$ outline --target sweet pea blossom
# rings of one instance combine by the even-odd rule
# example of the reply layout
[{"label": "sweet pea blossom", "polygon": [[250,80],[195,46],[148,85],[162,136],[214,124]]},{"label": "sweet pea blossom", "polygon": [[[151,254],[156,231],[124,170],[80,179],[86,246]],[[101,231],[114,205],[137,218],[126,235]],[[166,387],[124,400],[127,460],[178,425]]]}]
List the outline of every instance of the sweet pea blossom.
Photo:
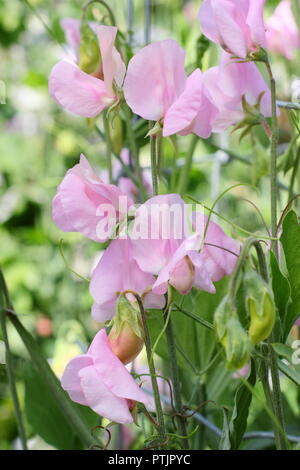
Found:
[{"label": "sweet pea blossom", "polygon": [[[94,300],[92,311],[92,315],[95,320],[99,322],[104,322],[111,319],[116,314],[117,302],[119,295],[129,290],[134,292],[143,297],[143,300],[145,308],[163,308],[165,301],[163,296],[156,295],[151,292],[151,288],[155,280],[153,275],[140,269],[134,257],[132,241],[128,238],[113,240],[102,256],[92,275],[90,286],[90,292]],[[134,302],[135,298],[130,293],[127,297]]]},{"label": "sweet pea blossom", "polygon": [[[78,232],[95,241],[104,242],[109,238],[109,234],[105,237],[102,231],[98,230],[100,222],[109,223],[110,209],[113,212],[112,217],[112,223],[120,221],[125,217],[128,207],[132,204],[132,200],[126,196],[122,194],[119,188],[112,184],[104,183],[94,172],[85,156],[81,154],[80,162],[68,171],[58,187],[57,193],[53,200],[52,209],[52,217],[57,226],[64,232]],[[123,209],[119,199],[123,196],[122,200],[124,203]],[[109,212],[106,213],[105,206]],[[111,231],[115,228],[113,224]]]},{"label": "sweet pea blossom", "polygon": [[[115,86],[121,89],[126,71],[125,65],[119,53],[114,46],[117,31],[117,27],[98,25],[93,28],[98,39],[101,54],[102,64],[102,72],[100,78],[88,74],[79,69],[78,65],[62,61],[55,65],[50,73],[49,82],[49,91],[51,96],[65,109],[77,115],[85,117],[94,117],[118,100]],[[78,38],[74,24],[71,27],[73,32],[71,36],[71,41],[76,44]]]},{"label": "sweet pea blossom", "polygon": [[271,94],[269,88],[257,67],[253,62],[239,63],[232,61],[230,55],[224,52],[222,55],[221,62],[219,66],[212,67],[206,70],[203,75],[205,84],[211,95],[214,104],[218,109],[218,114],[213,126],[213,132],[221,132],[231,126],[236,124],[243,119],[244,115],[242,104],[242,97],[246,99],[247,103],[254,106],[263,92],[260,105],[260,112],[265,117],[269,117],[272,115]]},{"label": "sweet pea blossom", "polygon": [[133,419],[130,410],[134,406],[134,402],[139,402],[143,403],[147,406],[149,403],[149,398],[136,383],[122,362],[113,354],[104,328],[97,333],[86,354],[81,355],[71,360],[67,365],[61,380],[62,387],[66,390],[73,401],[89,407],[98,414],[112,421],[124,424],[132,423]]},{"label": "sweet pea blossom", "polygon": [[241,58],[246,58],[247,54],[256,51],[260,46],[266,48],[266,41],[263,11],[265,0],[204,0],[199,11],[199,17],[202,33],[212,41],[221,46],[229,53]]},{"label": "sweet pea blossom", "polygon": [[135,113],[147,120],[160,121],[163,125],[163,136],[168,136],[177,133],[184,135],[194,133],[206,139],[211,133],[211,128],[217,112],[204,85],[201,70],[197,69],[187,78],[184,68],[185,53],[175,40],[164,40],[149,45],[143,48],[130,60],[124,84],[124,93],[127,103]]},{"label": "sweet pea blossom", "polygon": [[300,46],[300,40],[298,28],[292,11],[290,0],[284,0],[279,3],[272,16],[268,20],[266,26],[267,30],[266,35],[268,46],[270,50],[280,53],[290,60],[294,58],[296,51]]},{"label": "sweet pea blossom", "polygon": [[[200,213],[193,214],[191,224],[187,219],[189,215],[185,208],[184,202],[178,194],[154,196],[138,209],[136,215],[136,225],[144,224],[149,226],[151,231],[155,230],[158,235],[155,239],[144,240],[135,237],[132,243],[134,247],[133,254],[139,267],[145,272],[158,276],[152,288],[153,294],[162,295],[166,293],[169,283],[183,295],[187,294],[193,286],[211,293],[215,293],[215,287],[213,283],[219,281],[223,276],[231,274],[235,266],[239,252],[239,246],[233,239],[229,238],[217,224],[210,221],[204,238],[204,235],[208,217]],[[165,226],[168,222],[169,237],[164,236]],[[162,207],[161,217],[156,216]],[[192,224],[198,230],[193,233]],[[175,216],[175,207],[177,207],[178,212]],[[150,211],[151,206],[157,210]],[[147,206],[147,211],[143,210]]]}]

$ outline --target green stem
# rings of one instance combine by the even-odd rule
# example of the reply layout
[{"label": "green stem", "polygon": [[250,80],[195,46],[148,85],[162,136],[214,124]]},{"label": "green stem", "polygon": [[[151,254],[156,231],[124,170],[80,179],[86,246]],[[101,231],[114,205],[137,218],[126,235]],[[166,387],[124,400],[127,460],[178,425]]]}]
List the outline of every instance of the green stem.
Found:
[{"label": "green stem", "polygon": [[[166,333],[168,352],[170,364],[171,376],[173,387],[174,398],[175,406],[175,410],[177,414],[176,419],[179,429],[180,435],[185,437],[187,436],[186,421],[182,404],[181,395],[181,391],[179,375],[179,370],[177,360],[175,339],[174,334],[172,321],[171,316],[168,315],[169,309],[171,309],[171,304],[164,310],[164,321],[167,322]],[[183,439],[182,441],[184,448],[189,449],[188,439]]]},{"label": "green stem", "polygon": [[123,107],[126,123],[127,131],[127,135],[129,146],[131,152],[135,167],[135,171],[137,175],[138,185],[142,199],[145,200],[147,197],[144,186],[143,182],[142,171],[140,165],[139,158],[138,149],[133,129],[132,124],[132,114],[130,108],[125,104]]},{"label": "green stem", "polygon": [[161,403],[159,390],[156,377],[157,377],[154,361],[152,355],[152,347],[150,334],[147,322],[146,313],[141,298],[137,294],[133,293],[138,303],[143,327],[145,343],[147,357],[151,379],[156,410],[158,425],[158,433],[161,440],[161,446],[163,447],[167,441],[167,437],[164,420],[163,412]]},{"label": "green stem", "polygon": [[[0,308],[0,320],[2,333],[5,346],[5,359],[7,372],[8,382],[14,406],[15,412],[18,431],[22,446],[22,450],[27,450],[27,442],[25,428],[23,421],[22,414],[17,392],[16,381],[13,362],[13,358],[10,349],[9,341],[6,326],[6,317],[5,308],[11,308],[7,303],[6,293],[0,292],[0,297],[1,301]],[[1,282],[2,286],[4,282],[4,279],[1,271],[0,270]]]},{"label": "green stem", "polygon": [[199,139],[199,137],[195,135],[193,135],[190,144],[190,146],[186,155],[185,163],[183,168],[181,171],[181,173],[179,181],[178,193],[182,195],[186,192],[188,185],[190,175],[190,171],[192,166],[194,152],[196,148],[197,143]]},{"label": "green stem", "polygon": [[268,347],[269,353],[269,359],[270,369],[272,381],[272,393],[273,407],[274,413],[281,427],[274,425],[274,430],[276,446],[278,450],[288,450],[288,445],[286,437],[285,428],[283,408],[279,374],[276,354],[269,341]]},{"label": "green stem", "polygon": [[293,170],[290,183],[289,190],[288,198],[288,202],[293,198],[294,194],[294,186],[299,166],[300,160],[300,145],[297,152],[297,154],[296,159],[294,163]]},{"label": "green stem", "polygon": [[151,135],[150,138],[150,144],[151,164],[152,183],[153,191],[153,196],[158,195],[158,185],[157,160],[157,136],[155,135]]},{"label": "green stem", "polygon": [[98,3],[104,7],[107,11],[110,18],[111,24],[112,26],[116,26],[116,20],[113,12],[109,5],[103,0],[88,0],[90,1],[86,2],[82,8],[82,16],[85,17],[87,12],[88,7],[94,3]]},{"label": "green stem", "polygon": [[212,331],[214,330],[214,329],[213,325],[209,322],[203,319],[198,315],[191,312],[189,312],[183,309],[176,304],[175,305],[175,309],[180,312],[192,319],[201,325],[207,328]]},{"label": "green stem", "polygon": [[[273,76],[272,70],[269,62],[266,62],[266,67],[269,75],[270,81],[271,90],[272,112],[272,127],[271,150],[270,170],[271,192],[271,229],[272,237],[276,237],[277,227],[277,199],[278,195],[277,178],[277,158],[278,136],[277,106],[276,101],[276,84],[275,80]],[[277,259],[278,257],[278,245],[276,241],[272,240],[272,249],[274,252]]]},{"label": "green stem", "polygon": [[110,128],[108,114],[106,110],[103,114],[104,131],[105,135],[106,147],[106,156],[108,169],[109,179],[109,183],[113,183],[113,177],[112,156],[112,149],[110,133]]}]

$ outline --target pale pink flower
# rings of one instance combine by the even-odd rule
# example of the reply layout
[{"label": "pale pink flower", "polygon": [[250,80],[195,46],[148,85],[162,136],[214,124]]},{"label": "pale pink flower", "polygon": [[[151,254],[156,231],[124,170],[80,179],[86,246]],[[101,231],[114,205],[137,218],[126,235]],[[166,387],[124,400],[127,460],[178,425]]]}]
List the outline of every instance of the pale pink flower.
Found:
[{"label": "pale pink flower", "polygon": [[296,326],[300,326],[300,317],[296,320],[295,324]]},{"label": "pale pink flower", "polygon": [[[99,25],[94,27],[97,38],[98,38],[102,61],[102,71],[103,77],[99,78],[88,74],[84,72],[75,64],[62,61],[55,65],[50,73],[49,82],[49,91],[51,96],[64,108],[77,115],[85,117],[94,117],[118,100],[116,88],[121,88],[123,83],[126,70],[125,66],[119,53],[114,46],[117,31],[116,27]],[[73,24],[72,29],[72,40],[75,44],[78,39]]]},{"label": "pale pink flower", "polygon": [[183,136],[193,132],[203,138],[209,137],[214,119],[217,112],[204,85],[201,70],[197,69],[187,78],[184,68],[185,53],[175,40],[164,40],[149,45],[140,50],[129,62],[127,73],[124,83],[124,93],[127,103],[135,113],[147,120],[161,121],[163,125],[163,137],[178,133]]},{"label": "pale pink flower", "polygon": [[130,410],[133,406],[135,401],[143,403],[147,406],[149,402],[149,398],[147,396],[136,383],[126,368],[122,363],[113,353],[109,344],[105,329],[98,332],[88,350],[87,353],[74,358],[67,365],[61,380],[62,387],[66,390],[73,401],[85,406],[89,406],[94,411],[98,414],[114,422],[125,424],[134,422]]},{"label": "pale pink flower", "polygon": [[264,93],[261,100],[260,111],[263,116],[268,117],[272,116],[271,96],[269,88],[257,67],[254,63],[250,62],[246,63],[237,63],[232,60],[230,55],[224,52],[222,56],[220,65],[208,69],[204,72],[203,77],[205,85],[209,91],[214,104],[218,109],[218,114],[213,126],[213,132],[221,132],[231,126],[236,124],[244,118],[244,112],[242,106],[243,95],[249,105],[255,105],[257,102],[261,93]]},{"label": "pale pink flower", "polygon": [[266,47],[265,29],[263,15],[265,0],[204,0],[200,8],[199,17],[202,33],[207,36],[210,40],[218,44],[231,54],[241,58],[246,58],[247,54],[257,50],[260,46],[264,48]]},{"label": "pale pink flower", "polygon": [[[148,225],[150,231],[156,234],[156,239],[150,239],[144,240],[136,237],[135,226],[133,229],[134,239],[132,243],[134,247],[133,254],[140,268],[144,271],[158,276],[152,289],[155,294],[161,295],[166,293],[169,284],[176,288],[183,295],[187,294],[193,286],[211,293],[215,293],[215,287],[213,283],[219,281],[223,276],[231,274],[235,266],[239,252],[239,246],[234,240],[226,236],[222,229],[215,222],[210,222],[204,239],[204,234],[207,221],[207,217],[200,213],[194,214],[193,220],[189,221],[189,215],[186,210],[183,201],[179,195],[172,194],[153,197],[137,210],[135,225]],[[198,228],[194,234],[192,224]],[[169,237],[164,236],[167,227]],[[155,211],[149,210],[152,205]],[[175,216],[176,207],[178,212]]]},{"label": "pale pink flower", "polygon": [[[105,211],[100,209],[106,205],[110,205],[111,210],[114,210],[115,222],[122,220],[127,213],[127,209],[131,206],[132,200],[122,194],[119,188],[114,185],[105,183],[96,175],[85,156],[81,155],[79,163],[69,170],[67,172],[58,188],[56,196],[53,200],[52,213],[53,219],[58,227],[65,232],[78,232],[93,240],[102,242],[107,240],[109,236],[101,236],[100,230],[97,230],[100,222],[109,222],[109,214]],[[123,195],[124,206],[121,213],[122,206],[119,198]],[[111,226],[112,232],[115,226]]]},{"label": "pale pink flower", "polygon": [[[90,285],[90,292],[94,300],[92,311],[92,315],[95,320],[99,322],[104,322],[111,319],[115,315],[116,311],[118,297],[123,293],[129,290],[134,292],[143,297],[143,301],[145,308],[163,308],[165,301],[163,296],[156,295],[151,292],[151,288],[155,280],[153,275],[140,269],[134,257],[133,248],[131,240],[127,238],[113,240],[109,246],[105,251],[93,273]],[[127,297],[134,302],[135,300],[134,296],[130,295]]]},{"label": "pale pink flower", "polygon": [[298,29],[292,10],[290,0],[282,0],[279,4],[272,15],[267,22],[266,26],[267,28],[266,36],[269,49],[284,55],[287,59],[292,60],[295,56],[297,50],[300,46],[300,38]]}]

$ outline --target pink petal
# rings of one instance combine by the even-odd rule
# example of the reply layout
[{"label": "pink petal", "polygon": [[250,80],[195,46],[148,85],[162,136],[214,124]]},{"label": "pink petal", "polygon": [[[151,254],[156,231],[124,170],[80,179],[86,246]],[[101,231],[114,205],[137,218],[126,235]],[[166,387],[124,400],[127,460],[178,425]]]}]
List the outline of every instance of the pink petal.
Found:
[{"label": "pink petal", "polygon": [[96,117],[101,111],[114,102],[115,98],[112,92],[108,94],[105,85],[103,81],[83,72],[75,65],[62,61],[55,65],[50,73],[49,82],[49,91],[51,96],[65,109],[77,115],[85,117]]},{"label": "pink petal", "polygon": [[113,90],[112,86],[114,78],[116,78],[117,86],[121,86],[124,79],[126,69],[120,55],[114,47],[116,37],[118,28],[113,26],[107,26],[101,25],[96,27],[96,32],[100,46],[102,60],[104,79],[105,86],[108,93],[113,95]]},{"label": "pink petal", "polygon": [[94,359],[95,368],[108,389],[115,395],[121,398],[125,398],[129,400],[137,401],[142,403],[147,404],[149,399],[146,395],[136,383],[131,375],[122,363],[113,353],[110,346],[105,329],[101,329],[96,335],[87,353],[92,356]]},{"label": "pink petal", "polygon": [[124,93],[127,103],[134,112],[145,119],[157,121],[164,116],[169,108],[176,99],[180,95],[184,88],[186,78],[184,67],[185,51],[173,40],[164,40],[149,45],[140,50],[129,62],[127,73],[124,84]]},{"label": "pink petal", "polygon": [[85,354],[74,358],[68,363],[64,371],[63,375],[61,379],[61,384],[64,390],[67,391],[73,401],[79,403],[88,407],[88,403],[82,389],[80,379],[79,373],[81,369],[91,366],[93,363],[93,358],[89,355]]},{"label": "pink petal", "polygon": [[240,249],[239,248],[239,244],[234,240],[226,235],[220,226],[215,223],[210,221],[204,242],[205,245],[202,250],[203,256],[208,258],[210,265],[208,269],[209,270],[212,281],[215,282],[219,280],[226,275],[232,274],[239,256]]},{"label": "pink petal", "polygon": [[235,20],[235,10],[236,6],[230,1],[224,0],[211,0],[214,11],[214,16],[219,35],[219,42],[222,47],[229,52],[241,58],[245,58],[247,54],[247,35],[245,30],[241,29],[240,25]]},{"label": "pink petal", "polygon": [[221,45],[226,50],[242,58],[245,58],[247,54],[247,35],[245,30],[240,26],[242,26],[236,17],[236,8],[240,7],[230,0],[204,0],[199,11],[199,18],[202,31],[206,36],[214,42]]},{"label": "pink petal", "polygon": [[179,132],[185,129],[190,125],[197,115],[200,109],[203,98],[203,89],[202,74],[199,68],[197,69],[187,78],[184,91],[168,110],[165,116],[163,130],[163,136],[168,136]]},{"label": "pink petal", "polygon": [[[117,239],[112,241],[108,248],[105,251],[96,268],[93,273],[90,285],[90,292],[95,302],[92,312],[94,319],[100,322],[104,322],[109,319],[115,314],[116,302],[120,293],[130,290],[135,292],[141,295],[153,285],[154,278],[151,274],[143,272],[139,267],[133,256],[132,245],[130,239]],[[148,302],[148,308],[156,308],[157,304],[163,305],[163,299],[152,298],[154,301],[153,306],[149,297]]]},{"label": "pink petal", "polygon": [[65,18],[60,21],[61,26],[64,31],[66,38],[66,39],[72,50],[77,60],[79,59],[79,55],[80,37],[81,39],[80,30],[80,20],[71,18]]},{"label": "pink petal", "polygon": [[152,291],[157,294],[161,294],[166,292],[167,282],[168,281],[181,293],[184,295],[189,292],[193,284],[194,276],[194,272],[191,265],[184,258],[192,251],[200,249],[201,238],[200,234],[196,233],[184,240],[174,253],[169,261],[160,272],[156,281],[153,286]]},{"label": "pink petal", "polygon": [[105,417],[109,420],[124,424],[128,424],[133,422],[132,416],[129,410],[127,400],[116,396],[105,384],[100,374],[94,366],[90,366],[81,370],[79,373],[80,377],[81,385],[89,407],[98,414]]},{"label": "pink petal", "polygon": [[[52,214],[55,222],[61,230],[79,232],[88,237],[96,241],[106,241],[118,220],[124,217],[131,200],[125,198],[125,202],[124,207],[119,207],[119,201],[122,195],[119,189],[114,185],[103,183],[101,179],[95,174],[84,155],[81,155],[80,162],[67,172],[61,184],[59,185],[57,193],[53,201],[53,209]],[[100,230],[100,223],[106,227],[109,224],[111,231],[107,230],[108,234],[102,234]],[[101,213],[99,209],[102,205],[103,213]],[[105,209],[109,208],[109,212]]]},{"label": "pink petal", "polygon": [[[178,194],[169,194],[165,195],[155,196],[151,198],[137,210],[131,236],[137,235],[132,241],[134,249],[133,255],[142,271],[154,274],[158,274],[162,268],[169,260],[185,236],[186,227],[185,226],[185,220],[186,216],[184,202]],[[144,227],[143,232],[139,238],[138,228]]]},{"label": "pink petal", "polygon": [[252,42],[255,46],[260,46],[264,48],[267,46],[266,41],[265,29],[263,13],[265,2],[265,0],[256,0],[249,2],[249,9],[247,18],[246,22],[250,29]]}]

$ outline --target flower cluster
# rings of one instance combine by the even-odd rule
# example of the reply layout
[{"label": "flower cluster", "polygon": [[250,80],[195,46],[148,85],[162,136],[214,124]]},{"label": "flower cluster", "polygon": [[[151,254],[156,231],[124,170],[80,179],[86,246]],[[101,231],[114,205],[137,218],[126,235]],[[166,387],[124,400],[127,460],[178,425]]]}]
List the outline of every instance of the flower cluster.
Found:
[{"label": "flower cluster", "polygon": [[[164,308],[169,287],[186,296],[193,287],[212,293],[216,290],[214,283],[233,272],[239,253],[239,244],[224,233],[221,227],[197,209],[190,212],[179,194],[155,195],[139,206],[133,205],[138,188],[127,179],[126,184],[111,185],[94,172],[86,158],[81,154],[80,162],[67,172],[53,201],[53,218],[58,227],[65,232],[78,232],[99,243],[110,241],[92,275],[90,293],[93,298],[92,317],[100,323],[112,325],[109,336],[103,328],[95,337],[87,353],[72,360],[67,366],[62,379],[62,385],[74,401],[90,407],[97,413],[119,423],[133,422],[131,412],[136,402],[149,403],[148,397],[135,382],[124,366],[141,352],[144,336],[137,297],[141,299],[146,310]],[[262,118],[271,116],[270,91],[258,69],[251,59],[267,46],[263,14],[264,0],[204,0],[199,13],[202,32],[212,41],[222,46],[224,50],[219,65],[202,71],[198,68],[188,76],[185,71],[185,52],[176,41],[170,39],[150,44],[138,51],[126,65],[116,47],[117,28],[93,23],[81,25],[77,20],[67,19],[62,23],[72,54],[72,60],[59,62],[52,70],[49,80],[50,95],[66,110],[83,117],[96,117],[104,110],[127,104],[135,114],[144,119],[157,122],[155,127],[165,137],[177,134],[184,136],[191,133],[206,139],[214,132],[220,132],[243,120],[245,109],[255,109]],[[88,35],[93,48],[92,62],[84,54],[84,35]],[[145,192],[149,193],[152,185],[148,184]]]},{"label": "flower cluster", "polygon": [[[187,77],[184,66],[185,52],[174,39],[170,39],[161,41],[148,45],[137,52],[128,63],[127,70],[120,54],[114,46],[118,28],[90,23],[90,29],[98,44],[100,60],[92,74],[80,69],[79,47],[81,39],[79,21],[68,19],[62,23],[68,41],[73,53],[71,62],[61,61],[52,70],[49,80],[49,90],[52,97],[65,109],[80,116],[95,117],[103,110],[125,100],[134,113],[145,119],[158,122],[162,128],[163,136],[195,134],[203,138],[208,138],[212,132],[220,132],[227,128],[240,122],[244,114],[242,103],[242,97],[252,106],[259,104],[259,110],[263,117],[271,117],[271,102],[269,89],[255,64],[247,61],[247,55],[255,53],[262,47],[266,47],[266,38],[262,15],[264,1],[251,2],[247,0],[240,1],[204,0],[199,13],[199,17],[202,31],[208,38],[222,46],[225,50],[219,66],[210,68],[203,72],[198,68]],[[245,60],[235,60],[234,57]]]}]

